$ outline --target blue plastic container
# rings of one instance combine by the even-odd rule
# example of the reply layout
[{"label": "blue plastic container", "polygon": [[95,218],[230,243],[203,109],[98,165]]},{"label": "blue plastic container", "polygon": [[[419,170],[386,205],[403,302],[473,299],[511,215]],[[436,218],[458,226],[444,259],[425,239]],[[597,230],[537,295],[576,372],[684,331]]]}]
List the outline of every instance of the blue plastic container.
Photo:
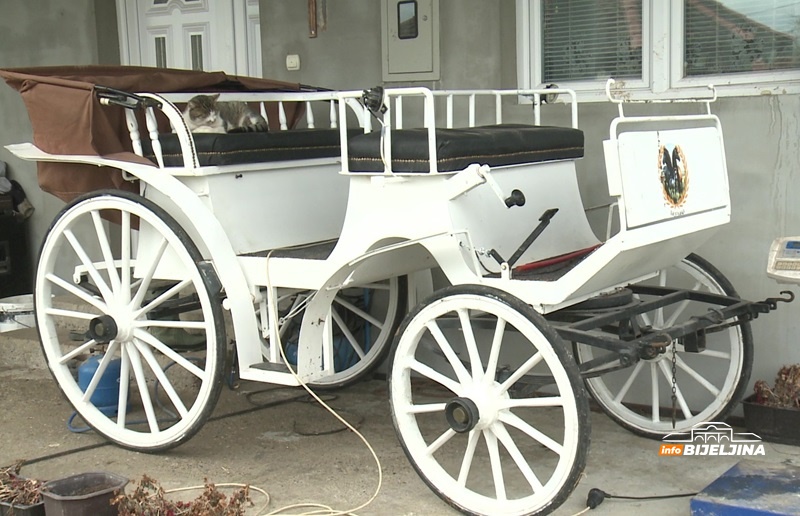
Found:
[{"label": "blue plastic container", "polygon": [[[92,404],[102,412],[108,416],[116,414],[118,408],[119,388],[121,364],[121,359],[113,359],[109,363],[96,388],[90,400]],[[95,374],[104,355],[93,355],[78,367],[78,384],[81,390],[85,391]]]}]

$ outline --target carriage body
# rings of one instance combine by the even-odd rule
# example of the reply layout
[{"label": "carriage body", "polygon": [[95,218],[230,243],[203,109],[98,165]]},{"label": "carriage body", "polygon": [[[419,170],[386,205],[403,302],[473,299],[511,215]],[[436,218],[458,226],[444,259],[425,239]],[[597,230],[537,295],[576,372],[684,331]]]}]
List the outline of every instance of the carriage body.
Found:
[{"label": "carriage body", "polygon": [[[91,86],[79,86],[92,110],[114,110],[114,116],[95,125],[123,127],[114,143],[74,149],[35,134],[39,116],[32,116],[36,143],[8,147],[18,157],[45,163],[113,169],[134,193],[104,189],[73,199],[54,222],[44,244],[36,281],[37,323],[48,363],[63,391],[89,425],[122,446],[145,451],[168,449],[192,437],[209,415],[220,392],[226,361],[244,380],[334,388],[362,379],[389,355],[390,402],[400,442],[424,480],[451,505],[466,512],[524,514],[553,510],[570,494],[584,466],[588,444],[588,390],[613,418],[634,431],[657,438],[678,424],[680,430],[731,411],[743,392],[753,357],[748,319],[775,305],[742,301],[715,268],[688,256],[731,219],[722,127],[705,102],[705,113],[676,116],[625,117],[621,106],[603,148],[609,195],[609,233],[602,242],[590,228],[579,192],[575,161],[584,155],[574,91],[558,90],[432,92],[424,88],[385,89],[380,111],[367,105],[362,91],[222,91],[221,100],[247,100],[271,121],[272,131],[262,134],[191,134],[183,122],[180,106],[195,93],[140,90],[133,94]],[[120,401],[111,408],[94,405],[91,393],[114,360],[121,363]],[[533,124],[503,124],[502,105],[507,97],[533,98]],[[94,379],[84,389],[72,378],[69,364],[100,348],[103,356]],[[570,121],[567,127],[541,126],[542,98],[558,94]],[[661,410],[677,370],[705,390],[702,397],[672,389],[672,426]],[[690,277],[688,285],[669,289],[664,271],[676,266]],[[85,333],[76,343],[63,341],[60,324]],[[475,99],[490,98],[494,115],[479,116]],[[429,270],[439,268],[450,287],[438,288]],[[458,99],[465,100],[464,128],[456,127]],[[627,400],[643,381],[651,394]],[[135,422],[128,412],[132,397],[142,409]],[[477,440],[486,440],[487,456],[476,457]],[[488,485],[478,473],[480,463],[493,473]],[[45,76],[39,89],[65,86]],[[424,417],[439,418],[430,435]],[[719,319],[702,315],[712,305]],[[233,359],[225,342],[235,340]],[[653,277],[656,286],[637,287]],[[650,414],[638,415],[643,402]]]}]

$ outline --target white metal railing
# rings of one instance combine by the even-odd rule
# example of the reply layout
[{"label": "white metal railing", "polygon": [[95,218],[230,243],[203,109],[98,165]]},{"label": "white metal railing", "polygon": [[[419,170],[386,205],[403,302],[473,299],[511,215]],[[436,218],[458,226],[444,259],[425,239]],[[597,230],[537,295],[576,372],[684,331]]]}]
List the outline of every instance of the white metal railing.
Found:
[{"label": "white metal railing", "polygon": [[[279,126],[281,130],[289,130],[286,112],[286,104],[299,102],[305,104],[305,118],[306,126],[312,129],[318,127],[312,103],[327,102],[331,104],[325,109],[328,117],[327,126],[336,130],[339,124],[337,108],[330,102],[337,99],[337,92],[327,91],[311,91],[307,92],[232,92],[221,93],[220,101],[243,101],[253,104],[258,104],[260,113],[269,122],[268,112],[266,108],[268,104],[277,104]],[[170,93],[161,95],[174,103],[183,103],[187,102],[198,93]]]},{"label": "white metal railing", "polygon": [[[503,107],[502,102],[504,97],[527,97],[533,99],[534,125],[541,125],[541,106],[546,103],[545,99],[554,99],[548,102],[559,101],[558,96],[565,95],[569,98],[568,102],[571,106],[571,124],[573,128],[577,128],[578,124],[577,97],[573,90],[565,89],[533,89],[529,90],[435,90],[431,92],[435,99],[443,98],[445,102],[445,128],[455,128],[454,120],[456,99],[465,98],[467,105],[467,127],[476,127],[478,109],[477,100],[483,97],[494,98],[494,123],[501,124],[503,119]],[[394,110],[398,113],[395,119],[394,129],[403,129],[403,95],[395,97],[394,104]]]},{"label": "white metal railing", "polygon": [[[380,152],[384,167],[384,174],[392,174],[391,165],[391,152],[392,130],[401,130],[406,127],[405,109],[406,99],[417,97],[422,97],[422,127],[427,129],[431,173],[438,173],[436,147],[436,99],[443,99],[445,105],[444,122],[446,129],[455,127],[456,98],[466,98],[467,106],[466,111],[467,127],[476,127],[479,108],[476,100],[481,97],[494,98],[494,124],[503,124],[503,97],[531,97],[534,101],[534,125],[541,125],[541,107],[545,98],[570,104],[570,127],[578,128],[577,96],[573,90],[565,89],[493,90],[442,90],[432,91],[426,88],[389,88],[384,90],[384,104],[386,109],[382,116]],[[344,103],[362,98],[363,92],[340,92],[340,110],[344,110]],[[348,163],[349,149],[343,144],[342,149],[342,165],[345,172],[349,172]],[[346,124],[341,125],[340,134],[342,141],[346,141],[347,129]]]},{"label": "white metal railing", "polygon": [[[496,125],[503,122],[503,98],[528,97],[533,99],[533,124],[541,125],[541,106],[547,101],[569,104],[571,127],[578,128],[577,98],[574,91],[567,89],[493,90],[443,90],[435,91],[422,87],[388,88],[384,90],[386,110],[380,118],[372,116],[361,102],[364,91],[258,92],[225,92],[220,94],[220,101],[243,101],[258,105],[262,116],[269,121],[269,104],[276,107],[280,131],[290,130],[287,103],[304,103],[304,125],[310,129],[324,127],[340,130],[340,142],[346,142],[348,135],[348,108],[363,132],[371,132],[376,119],[381,127],[380,151],[385,173],[390,174],[392,130],[402,130],[414,116],[408,117],[403,102],[415,98],[422,99],[421,126],[429,132],[427,145],[430,158],[430,173],[438,173],[435,132],[437,115],[443,116],[443,125],[447,128],[456,127],[457,114],[466,119],[466,127],[473,127],[481,120],[490,117]],[[184,168],[198,168],[198,164],[194,140],[186,125],[181,111],[175,104],[187,102],[198,93],[143,93],[138,96],[157,100],[161,105],[161,111],[168,119],[179,140]],[[160,169],[165,167],[162,148],[159,138],[155,108],[149,106],[145,111],[145,124],[152,151]],[[126,119],[134,152],[143,157],[142,134],[134,112],[126,109]],[[348,172],[348,146],[341,144],[342,171]],[[479,100],[488,99],[493,108],[488,112]],[[321,103],[327,103],[323,109],[317,108]],[[437,102],[443,111],[437,111]],[[466,108],[458,107],[465,103]]]},{"label": "white metal railing", "polygon": [[[327,104],[323,111],[328,119],[322,123],[332,129],[338,129],[340,125],[340,116],[346,118],[346,113],[341,113],[336,107],[338,92],[233,92],[220,94],[220,101],[243,101],[257,105],[262,116],[269,122],[268,105],[272,104],[276,106],[279,126],[281,131],[290,130],[286,105],[290,103],[303,103],[305,108],[304,117],[306,126],[310,129],[318,128],[319,124],[315,114],[314,105]],[[183,164],[184,168],[198,168],[198,163],[193,138],[183,118],[182,111],[174,104],[188,101],[198,93],[171,93],[167,94],[141,93],[140,97],[154,99],[161,104],[160,110],[167,118],[180,143]],[[155,108],[148,106],[145,110],[145,125],[153,154],[160,168],[165,168],[162,147],[159,138]],[[133,149],[137,155],[144,156],[142,141],[142,133],[134,110],[126,109],[126,121]],[[354,114],[358,125],[368,131],[371,127],[366,110],[356,102],[347,102]]]}]

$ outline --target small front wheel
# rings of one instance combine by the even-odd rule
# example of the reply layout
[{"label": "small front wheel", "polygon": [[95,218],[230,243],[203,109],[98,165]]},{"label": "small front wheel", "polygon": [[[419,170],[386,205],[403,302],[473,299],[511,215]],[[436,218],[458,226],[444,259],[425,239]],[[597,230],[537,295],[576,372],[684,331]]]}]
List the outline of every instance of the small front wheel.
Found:
[{"label": "small front wheel", "polygon": [[588,399],[570,351],[548,323],[528,305],[506,292],[483,286],[455,286],[442,289],[407,315],[394,341],[388,382],[394,426],[404,451],[420,476],[437,495],[457,509],[471,514],[496,515],[517,515],[549,513],[565,501],[575,487],[584,468],[590,439]]}]

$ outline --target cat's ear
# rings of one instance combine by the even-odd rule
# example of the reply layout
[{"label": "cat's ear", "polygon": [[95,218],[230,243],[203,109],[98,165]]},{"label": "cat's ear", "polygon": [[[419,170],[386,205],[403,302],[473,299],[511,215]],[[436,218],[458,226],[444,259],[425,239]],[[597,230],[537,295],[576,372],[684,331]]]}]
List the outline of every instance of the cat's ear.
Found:
[{"label": "cat's ear", "polygon": [[209,95],[209,97],[212,101],[216,102],[218,99],[220,95],[218,92],[217,94],[211,95]]}]

